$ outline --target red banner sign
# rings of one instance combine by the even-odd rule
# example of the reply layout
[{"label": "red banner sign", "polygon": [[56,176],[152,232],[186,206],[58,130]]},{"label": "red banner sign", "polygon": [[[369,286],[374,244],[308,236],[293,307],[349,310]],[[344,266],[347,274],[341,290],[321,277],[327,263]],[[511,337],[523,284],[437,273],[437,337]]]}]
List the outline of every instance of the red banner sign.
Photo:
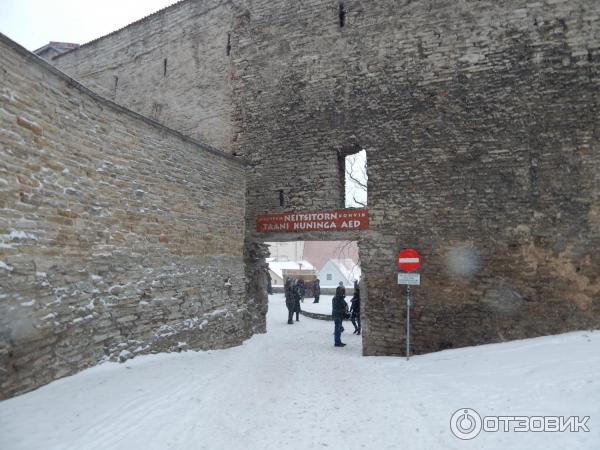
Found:
[{"label": "red banner sign", "polygon": [[256,220],[256,228],[258,232],[266,232],[287,233],[291,232],[334,231],[345,231],[364,230],[368,229],[368,209],[347,209],[345,210],[338,210],[311,212],[296,212],[265,214],[258,214]]}]

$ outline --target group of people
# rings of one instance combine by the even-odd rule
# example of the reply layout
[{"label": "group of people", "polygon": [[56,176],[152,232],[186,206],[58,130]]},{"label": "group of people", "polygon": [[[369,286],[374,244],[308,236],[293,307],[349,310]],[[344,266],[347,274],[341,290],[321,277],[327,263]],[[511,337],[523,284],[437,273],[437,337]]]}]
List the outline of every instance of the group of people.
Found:
[{"label": "group of people", "polygon": [[354,281],[354,292],[351,301],[350,309],[345,300],[345,288],[342,282],[336,289],[336,293],[332,300],[332,317],[334,321],[334,346],[339,347],[347,345],[341,341],[341,335],[344,330],[343,325],[343,320],[349,317],[354,327],[354,334],[360,335],[361,331],[360,308],[360,290],[358,282]]},{"label": "group of people", "polygon": [[[296,314],[296,321],[299,321],[300,303],[303,302],[307,291],[306,285],[303,279],[297,279],[287,278],[284,287],[286,306],[288,309],[288,324],[293,324],[293,315]],[[319,303],[320,293],[320,283],[318,277],[313,283],[313,289],[314,299],[313,303]]]},{"label": "group of people", "polygon": [[[341,340],[341,335],[344,330],[343,325],[343,320],[350,319],[354,327],[354,334],[361,335],[360,302],[360,290],[358,281],[355,281],[353,297],[351,298],[349,307],[345,299],[346,295],[345,287],[341,281],[332,300],[332,317],[334,321],[334,346],[338,347],[342,347],[346,345]],[[296,321],[299,321],[299,316],[301,309],[300,304],[303,300],[306,292],[306,287],[304,281],[287,278],[284,286],[285,300],[286,306],[288,310],[288,324],[294,324],[293,316],[296,315]],[[318,303],[320,295],[320,284],[317,278],[313,285],[314,303]]]},{"label": "group of people", "polygon": [[298,280],[287,277],[284,287],[286,306],[288,310],[288,324],[293,324],[293,315],[296,314],[296,321],[299,321],[300,303],[303,302],[306,288],[303,280]]}]

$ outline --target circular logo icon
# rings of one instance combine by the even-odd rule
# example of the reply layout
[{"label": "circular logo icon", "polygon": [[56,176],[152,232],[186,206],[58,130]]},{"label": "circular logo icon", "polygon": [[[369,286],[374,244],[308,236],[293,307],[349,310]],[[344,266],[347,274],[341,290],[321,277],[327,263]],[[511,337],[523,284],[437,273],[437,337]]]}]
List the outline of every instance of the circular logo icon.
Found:
[{"label": "circular logo icon", "polygon": [[474,438],[481,432],[482,426],[482,420],[479,414],[471,408],[463,408],[456,411],[452,416],[450,422],[450,427],[453,434],[460,439],[465,440],[469,440]]}]

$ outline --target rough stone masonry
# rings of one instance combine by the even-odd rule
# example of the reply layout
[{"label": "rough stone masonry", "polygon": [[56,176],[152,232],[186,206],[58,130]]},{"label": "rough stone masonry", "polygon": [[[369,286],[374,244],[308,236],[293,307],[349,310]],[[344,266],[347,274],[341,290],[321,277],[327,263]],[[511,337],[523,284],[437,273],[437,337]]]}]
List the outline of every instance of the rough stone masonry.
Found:
[{"label": "rough stone masonry", "polygon": [[382,0],[377,2],[320,0],[293,2],[257,0],[185,0],[109,35],[54,58],[57,67],[106,97],[185,134],[208,142],[246,161],[243,248],[247,299],[262,306],[263,241],[281,239],[339,239],[348,236],[336,233],[257,234],[253,225],[257,212],[311,211],[343,208],[344,186],[341,167],[345,156],[365,148],[368,156],[370,230],[350,235],[359,240],[363,279],[364,310],[363,352],[367,355],[396,355],[404,352],[404,293],[396,284],[395,256],[401,248],[414,247],[422,254],[422,286],[415,289],[414,348],[416,353],[600,326],[600,156],[598,140],[600,81],[600,3],[594,0]]},{"label": "rough stone masonry", "polygon": [[404,295],[396,283],[395,257],[401,248],[417,248],[422,256],[422,285],[415,289],[414,352],[419,353],[600,326],[600,3],[594,0],[416,1],[331,1],[311,0],[288,8],[280,2],[254,2],[248,15],[239,17],[232,34],[233,97],[239,116],[240,137],[236,143],[249,160],[247,211],[248,240],[261,239],[251,228],[252,214],[275,208],[264,205],[281,189],[287,198],[283,209],[327,209],[341,206],[340,157],[364,148],[368,157],[370,230],[360,237],[359,248],[365,288],[363,352],[367,355],[396,355],[404,353]]},{"label": "rough stone masonry", "polygon": [[[309,0],[293,4],[275,1],[184,1],[111,35],[55,58],[55,64],[85,81],[110,87],[110,78],[129,83],[115,98],[147,115],[153,113],[148,99],[159,98],[165,102],[163,120],[176,128],[209,136],[210,126],[199,119],[231,112],[226,140],[213,140],[229,152],[243,155],[249,163],[247,177],[246,244],[291,237],[283,234],[260,235],[253,231],[256,212],[329,210],[343,206],[343,182],[339,168],[344,156],[364,148],[368,155],[370,231],[358,235],[365,288],[363,352],[368,355],[400,354],[403,350],[404,304],[402,291],[396,284],[395,255],[402,247],[415,247],[423,254],[422,285],[415,291],[414,344],[417,353],[598,326],[600,310],[600,159],[598,146],[600,39],[600,4],[594,0],[491,0],[349,1]],[[225,98],[217,107],[204,100],[213,90]],[[301,234],[293,238],[321,238],[325,235]],[[165,77],[161,64],[167,58],[170,69]],[[146,94],[146,105],[132,101]],[[193,74],[213,74],[196,81]],[[183,115],[174,111],[183,102]]]},{"label": "rough stone masonry", "polygon": [[265,332],[264,306],[247,299],[243,250],[245,177],[243,165],[237,160],[101,98],[2,36],[0,40],[0,321],[0,398],[23,392],[107,359],[126,359],[138,354],[159,351],[216,348],[237,345],[255,332]]}]

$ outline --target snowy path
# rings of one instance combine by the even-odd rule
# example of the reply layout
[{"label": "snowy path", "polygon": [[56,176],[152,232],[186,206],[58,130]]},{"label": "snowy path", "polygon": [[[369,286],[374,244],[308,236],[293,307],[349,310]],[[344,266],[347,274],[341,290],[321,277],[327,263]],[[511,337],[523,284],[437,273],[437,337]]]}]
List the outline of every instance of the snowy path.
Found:
[{"label": "snowy path", "polygon": [[[345,348],[333,348],[332,323],[300,317],[300,323],[286,325],[286,312],[281,294],[271,298],[267,335],[255,336],[240,347],[220,351],[142,356],[123,364],[103,364],[21,396],[0,403],[0,450],[24,449],[128,449],[363,449],[599,449],[600,441],[600,332],[579,332],[559,336],[448,351],[416,357],[407,362],[401,358],[362,358],[359,337],[344,333]],[[471,441],[461,441],[449,433],[450,415],[461,407],[471,407],[483,415],[590,415],[590,433],[483,433]]]},{"label": "snowy path", "polygon": [[[333,295],[325,295],[320,297],[319,303],[313,303],[315,299],[311,297],[307,297],[301,305],[302,310],[314,313],[329,315],[331,314],[331,310],[332,302]],[[346,296],[345,300],[350,307],[350,297]],[[349,327],[352,329],[352,326]]]}]

